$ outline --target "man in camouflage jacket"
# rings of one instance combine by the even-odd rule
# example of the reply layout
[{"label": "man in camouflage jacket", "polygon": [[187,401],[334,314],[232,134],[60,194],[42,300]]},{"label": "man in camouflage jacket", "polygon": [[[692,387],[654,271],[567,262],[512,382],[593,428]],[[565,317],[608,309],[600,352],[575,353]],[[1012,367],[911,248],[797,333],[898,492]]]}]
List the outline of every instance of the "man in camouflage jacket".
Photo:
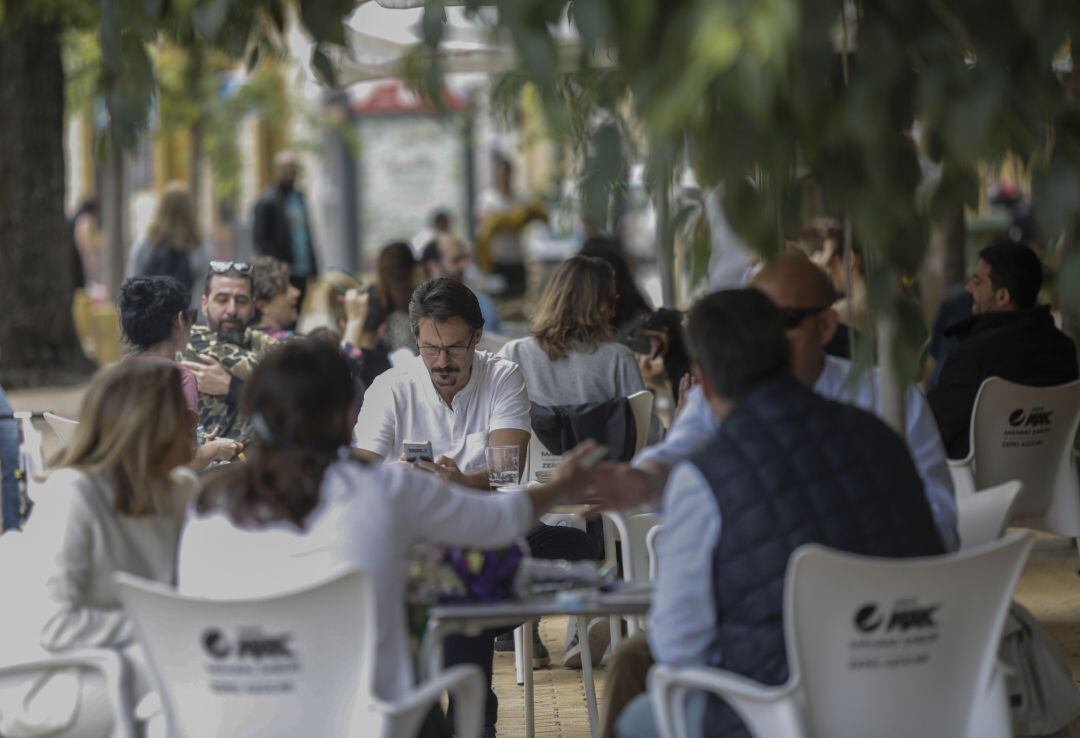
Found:
[{"label": "man in camouflage jacket", "polygon": [[205,393],[200,380],[199,407],[200,423],[208,434],[216,429],[219,437],[234,439],[247,444],[252,436],[250,421],[239,412],[239,401],[243,383],[249,379],[256,365],[279,342],[264,333],[246,327],[253,321],[255,309],[252,299],[251,267],[244,263],[212,262],[206,280],[200,306],[208,324],[192,326],[188,345],[180,356],[191,368],[219,364],[229,375],[228,392],[219,395]]}]

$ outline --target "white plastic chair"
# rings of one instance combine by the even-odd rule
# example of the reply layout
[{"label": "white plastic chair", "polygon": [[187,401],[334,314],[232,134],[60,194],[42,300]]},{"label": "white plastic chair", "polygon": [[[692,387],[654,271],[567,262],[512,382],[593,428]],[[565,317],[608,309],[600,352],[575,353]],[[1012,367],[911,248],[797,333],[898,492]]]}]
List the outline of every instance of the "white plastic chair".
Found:
[{"label": "white plastic chair", "polygon": [[1014,480],[1004,484],[966,496],[957,499],[958,515],[958,528],[961,548],[965,549],[984,544],[1001,537],[1006,530],[1014,505],[1023,486],[1020,481]]},{"label": "white plastic chair", "polygon": [[648,555],[648,571],[650,580],[655,580],[658,572],[657,540],[663,526],[659,523],[650,529],[646,535],[646,547]]},{"label": "white plastic chair", "polygon": [[1074,450],[1080,418],[1080,380],[1055,387],[1028,387],[990,377],[983,382],[976,397],[970,427],[970,450],[966,459],[949,461],[958,497],[1016,479],[1022,481],[1024,487],[1016,502],[1010,524],[1075,538],[1080,536],[1080,483]]},{"label": "white plastic chair", "polygon": [[[44,675],[53,670],[75,667],[83,671],[96,672],[102,677],[113,723],[111,738],[135,738],[136,732],[132,718],[133,712],[129,690],[126,664],[118,652],[105,649],[87,649],[68,652],[33,661],[0,667],[0,687],[10,680],[24,680],[35,675]],[[70,732],[73,728],[69,728],[58,733],[49,733],[50,738],[79,738]]]},{"label": "white plastic chair", "polygon": [[654,402],[654,394],[649,390],[643,390],[628,396],[627,400],[635,420],[636,434],[635,453],[644,448],[647,443]]},{"label": "white plastic chair", "polygon": [[79,424],[79,421],[63,417],[50,412],[44,412],[43,416],[48,424],[62,444],[66,446],[70,443]]},{"label": "white plastic chair", "polygon": [[45,479],[44,440],[42,434],[32,422],[34,413],[19,411],[14,413],[19,423],[20,439],[20,462],[25,475],[26,493],[31,502],[36,500],[38,489]]},{"label": "white plastic chair", "polygon": [[483,677],[478,667],[453,666],[396,703],[384,702],[372,693],[377,638],[374,593],[369,576],[361,572],[350,572],[313,587],[263,599],[217,600],[181,596],[167,587],[123,574],[115,575],[118,594],[137,624],[160,693],[170,735],[191,738],[215,736],[275,738],[295,735],[414,737],[428,712],[448,690],[455,696],[456,734],[477,737],[482,729]]},{"label": "white plastic chair", "polygon": [[[613,562],[616,558],[616,539],[621,543],[618,560],[622,568],[624,582],[630,582],[650,579],[650,563],[647,538],[651,530],[660,524],[660,514],[653,512],[621,512],[612,511],[603,513],[605,524],[604,531],[605,559]],[[611,616],[609,622],[611,630],[611,646],[613,653],[621,642],[621,616]],[[640,630],[642,619],[634,617],[627,619],[627,627],[629,635],[634,635]]]},{"label": "white plastic chair", "polygon": [[977,548],[943,556],[899,561],[848,555],[813,544],[798,548],[791,557],[785,583],[784,622],[790,677],[786,684],[768,687],[733,673],[707,668],[677,669],[660,665],[649,673],[649,691],[663,738],[686,736],[684,705],[689,690],[706,690],[725,698],[758,738],[906,738],[913,736],[1001,738],[1012,735],[1002,669],[996,661],[998,648],[1012,594],[1033,541],[1030,533],[1019,533]]},{"label": "white plastic chair", "polygon": [[33,413],[20,411],[14,413],[14,417],[18,420],[21,440],[21,446],[20,450],[23,467],[28,480],[40,478],[44,473],[44,466],[43,438],[41,434],[32,422]]}]

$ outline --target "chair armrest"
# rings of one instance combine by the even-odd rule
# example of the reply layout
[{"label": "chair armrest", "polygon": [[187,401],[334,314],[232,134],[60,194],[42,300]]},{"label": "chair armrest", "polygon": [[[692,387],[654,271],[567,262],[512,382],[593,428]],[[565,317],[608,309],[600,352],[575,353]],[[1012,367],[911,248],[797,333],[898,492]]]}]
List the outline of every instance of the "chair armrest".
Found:
[{"label": "chair armrest", "polygon": [[430,709],[438,705],[441,695],[446,691],[454,700],[454,734],[460,736],[479,736],[483,730],[485,685],[482,671],[476,665],[456,665],[442,671],[423,683],[407,696],[393,703],[376,702],[377,709],[385,715],[395,728],[392,735],[415,735]]},{"label": "chair armrest", "polygon": [[716,669],[697,667],[680,669],[657,664],[648,673],[648,684],[658,727],[663,738],[685,738],[687,731],[685,720],[685,701],[689,690],[700,690],[712,693],[724,699],[739,715],[749,728],[752,735],[762,738],[781,735],[787,738],[806,738],[807,734],[796,681],[776,687],[766,686],[732,673]]},{"label": "chair armrest", "polygon": [[133,721],[132,698],[128,687],[127,664],[118,651],[108,649],[80,649],[60,653],[36,660],[12,664],[0,667],[0,675],[15,675],[69,667],[91,669],[98,671],[103,677],[114,723],[112,738],[134,738],[135,732]]},{"label": "chair armrest", "polygon": [[1001,661],[997,661],[992,670],[986,691],[977,694],[967,733],[968,738],[1011,738],[1013,734],[1012,729],[1007,684],[1007,678],[1013,675],[1014,671]]},{"label": "chair armrest", "polygon": [[954,489],[955,496],[958,498],[974,494],[976,490],[974,475],[971,465],[972,460],[972,456],[970,453],[966,459],[947,459],[947,463]]}]

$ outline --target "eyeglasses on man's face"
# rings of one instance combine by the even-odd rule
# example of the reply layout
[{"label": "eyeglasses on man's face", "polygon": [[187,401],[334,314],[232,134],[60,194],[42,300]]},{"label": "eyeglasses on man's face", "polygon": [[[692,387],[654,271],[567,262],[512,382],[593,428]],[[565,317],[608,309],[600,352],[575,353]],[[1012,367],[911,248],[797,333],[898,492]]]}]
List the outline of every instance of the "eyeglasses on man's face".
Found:
[{"label": "eyeglasses on man's face", "polygon": [[474,339],[470,339],[467,344],[457,344],[450,346],[437,346],[421,342],[418,346],[420,354],[427,358],[438,358],[444,350],[452,359],[458,359],[463,358],[472,347],[474,343]]}]

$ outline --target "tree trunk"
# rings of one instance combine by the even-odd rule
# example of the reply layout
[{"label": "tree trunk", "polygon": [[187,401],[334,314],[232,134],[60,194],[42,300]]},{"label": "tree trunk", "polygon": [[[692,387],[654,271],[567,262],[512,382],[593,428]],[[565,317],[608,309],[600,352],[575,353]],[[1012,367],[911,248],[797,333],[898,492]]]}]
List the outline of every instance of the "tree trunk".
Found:
[{"label": "tree trunk", "polygon": [[73,383],[83,378],[94,368],[81,350],[72,318],[72,249],[67,231],[64,209],[65,174],[64,161],[64,74],[61,57],[59,25],[27,21],[0,36],[0,168],[0,380],[6,388]]}]

